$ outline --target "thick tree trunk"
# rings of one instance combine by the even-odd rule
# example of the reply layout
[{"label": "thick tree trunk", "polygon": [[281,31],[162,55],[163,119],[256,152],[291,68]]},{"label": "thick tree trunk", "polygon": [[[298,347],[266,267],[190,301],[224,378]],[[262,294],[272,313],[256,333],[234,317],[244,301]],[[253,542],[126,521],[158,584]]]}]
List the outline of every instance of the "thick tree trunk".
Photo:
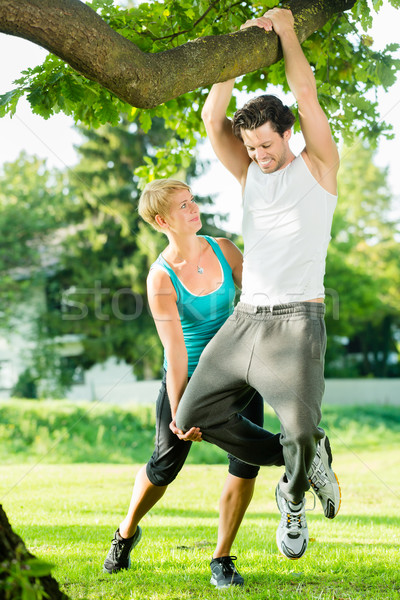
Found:
[{"label": "thick tree trunk", "polygon": [[[9,570],[6,565],[12,565],[12,561],[18,561],[21,571],[30,572],[24,567],[26,559],[34,558],[32,554],[27,550],[25,545],[21,538],[13,532],[6,515],[0,504],[0,563],[2,567],[0,571],[0,598],[4,597],[2,590],[2,584],[9,575]],[[43,589],[51,600],[68,600],[68,597],[59,588],[57,581],[49,575],[39,578]],[[22,594],[21,588],[15,583],[16,589],[12,596],[8,596],[14,600],[21,600]]]},{"label": "thick tree trunk", "polygon": [[[61,58],[84,76],[99,83],[133,106],[143,108],[151,108],[189,91],[250,72],[277,62],[281,56],[278,39],[275,33],[253,28],[225,35],[203,37],[162,53],[147,54],[112,29],[91,9],[79,0],[0,0],[0,32],[25,38],[47,49]],[[357,0],[292,0],[287,3],[295,15],[296,30],[301,43],[335,14],[351,8]]]}]

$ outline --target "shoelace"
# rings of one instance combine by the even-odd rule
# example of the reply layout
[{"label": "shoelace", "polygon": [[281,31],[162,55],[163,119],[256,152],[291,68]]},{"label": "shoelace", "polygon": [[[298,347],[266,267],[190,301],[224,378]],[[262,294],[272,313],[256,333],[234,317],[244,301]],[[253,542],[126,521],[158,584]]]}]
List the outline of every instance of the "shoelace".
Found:
[{"label": "shoelace", "polygon": [[305,511],[308,512],[314,511],[316,506],[316,494],[312,486],[309,490],[310,494],[311,493],[313,500],[313,504],[312,508],[306,508]]},{"label": "shoelace", "polygon": [[123,543],[120,540],[114,539],[112,541],[112,547],[113,549],[112,554],[114,559],[119,560],[121,557],[125,547]]},{"label": "shoelace", "polygon": [[233,561],[237,560],[237,556],[225,556],[227,557],[222,557],[221,562],[222,570],[225,577],[229,576],[233,577],[235,575],[236,571],[235,564],[234,566]]},{"label": "shoelace", "polygon": [[304,528],[306,525],[305,514],[304,516],[303,510],[296,512],[291,511],[289,506],[287,503],[286,518],[286,525],[288,529],[295,529]]},{"label": "shoelace", "polygon": [[305,522],[304,515],[300,513],[298,515],[293,513],[287,513],[287,524],[289,529],[295,529],[302,528],[305,526]]}]

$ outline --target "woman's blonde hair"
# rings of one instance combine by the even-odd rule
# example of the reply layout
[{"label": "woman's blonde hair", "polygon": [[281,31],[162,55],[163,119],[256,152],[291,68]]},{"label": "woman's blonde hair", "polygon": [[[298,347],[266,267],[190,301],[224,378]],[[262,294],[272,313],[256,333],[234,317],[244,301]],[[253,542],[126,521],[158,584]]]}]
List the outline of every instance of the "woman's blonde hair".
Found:
[{"label": "woman's blonde hair", "polygon": [[191,191],[189,186],[185,183],[181,181],[173,179],[157,179],[147,183],[139,199],[138,210],[141,217],[158,231],[161,231],[155,219],[157,214],[165,218],[169,212],[171,204],[171,200],[175,192],[183,189]]}]

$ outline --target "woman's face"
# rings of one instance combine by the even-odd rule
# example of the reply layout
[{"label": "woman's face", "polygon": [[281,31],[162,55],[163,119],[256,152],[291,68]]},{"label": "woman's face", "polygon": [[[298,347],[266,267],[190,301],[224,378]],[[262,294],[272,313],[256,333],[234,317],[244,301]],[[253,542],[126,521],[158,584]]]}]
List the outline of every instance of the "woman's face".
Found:
[{"label": "woman's face", "polygon": [[178,233],[196,233],[202,226],[199,208],[190,190],[182,189],[176,191],[172,198],[169,212],[165,219],[165,220],[168,225],[168,230]]}]

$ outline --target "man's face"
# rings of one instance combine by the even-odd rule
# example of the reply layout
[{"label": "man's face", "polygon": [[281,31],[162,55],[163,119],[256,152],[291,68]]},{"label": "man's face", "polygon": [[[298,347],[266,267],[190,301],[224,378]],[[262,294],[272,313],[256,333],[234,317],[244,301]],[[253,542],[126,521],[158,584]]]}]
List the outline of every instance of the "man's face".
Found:
[{"label": "man's face", "polygon": [[290,150],[288,142],[291,136],[291,129],[284,132],[283,137],[272,128],[270,123],[266,122],[261,126],[253,130],[243,129],[241,131],[243,141],[249,156],[260,168],[262,172],[267,174],[272,173],[285,167],[292,159],[292,154]]}]

